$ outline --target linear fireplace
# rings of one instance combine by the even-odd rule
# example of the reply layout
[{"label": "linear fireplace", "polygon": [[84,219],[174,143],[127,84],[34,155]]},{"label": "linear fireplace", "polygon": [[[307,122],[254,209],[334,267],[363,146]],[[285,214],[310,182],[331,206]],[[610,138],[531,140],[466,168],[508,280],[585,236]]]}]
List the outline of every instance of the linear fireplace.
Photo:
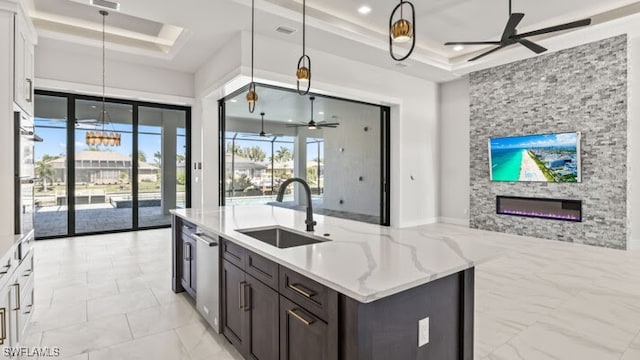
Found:
[{"label": "linear fireplace", "polygon": [[582,222],[582,202],[579,200],[570,200],[537,198],[532,198],[505,196],[498,196],[496,199],[496,206],[497,214],[560,220],[578,222]]}]

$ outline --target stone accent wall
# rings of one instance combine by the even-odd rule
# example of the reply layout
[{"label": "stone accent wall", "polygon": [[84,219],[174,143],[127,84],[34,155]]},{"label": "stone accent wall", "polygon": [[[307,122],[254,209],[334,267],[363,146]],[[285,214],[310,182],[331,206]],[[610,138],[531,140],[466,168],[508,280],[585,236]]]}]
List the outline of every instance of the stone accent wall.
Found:
[{"label": "stone accent wall", "polygon": [[[470,167],[470,227],[475,228],[622,249],[627,245],[627,35],[616,37],[537,57],[477,72],[470,74]],[[577,184],[550,183],[490,182],[489,167],[488,139],[497,137],[577,131],[582,133],[581,152],[582,182]],[[583,200],[583,222],[579,223],[501,215],[496,214],[495,202],[497,195],[570,199]]]}]

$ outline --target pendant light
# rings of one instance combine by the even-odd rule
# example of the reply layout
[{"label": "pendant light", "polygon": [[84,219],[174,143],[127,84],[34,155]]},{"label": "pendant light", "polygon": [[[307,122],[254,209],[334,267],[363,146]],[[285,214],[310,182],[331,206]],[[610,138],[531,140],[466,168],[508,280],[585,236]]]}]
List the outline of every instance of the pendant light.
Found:
[{"label": "pendant light", "polygon": [[[302,43],[303,45],[303,54],[298,61],[296,74],[297,82],[297,90],[300,95],[306,95],[309,93],[311,84],[311,62],[310,58],[306,53],[306,0],[303,0],[303,25],[302,29],[303,33],[303,39]],[[301,91],[301,85],[303,88]]]},{"label": "pendant light", "polygon": [[252,23],[251,28],[252,33],[251,34],[251,81],[249,85],[249,88],[247,93],[246,98],[248,102],[249,112],[252,113],[255,111],[255,107],[258,100],[258,96],[256,90],[256,85],[254,81],[254,33],[255,35],[254,26],[254,17],[255,9],[254,0],[252,0],[252,6],[251,19]]},{"label": "pendant light", "polygon": [[[415,48],[415,10],[414,6],[410,1],[400,0],[400,2],[393,10],[389,19],[389,44],[390,54],[393,59],[397,61],[402,61],[408,58]],[[399,44],[408,42],[412,42],[410,49],[404,56],[396,56],[394,49],[394,43]],[[408,7],[411,13],[411,21],[404,18],[404,7]],[[394,17],[399,10],[400,12],[400,18],[394,22]]]},{"label": "pendant light", "polygon": [[105,43],[105,28],[106,18],[109,14],[107,11],[101,10],[99,12],[102,17],[102,102],[99,120],[102,124],[102,131],[88,131],[85,135],[85,141],[87,145],[94,146],[102,145],[105,146],[121,146],[121,134],[114,131],[112,132],[105,131],[106,118],[108,118],[110,124],[111,122],[110,117],[106,110],[105,83],[106,62],[105,57],[106,48]]}]

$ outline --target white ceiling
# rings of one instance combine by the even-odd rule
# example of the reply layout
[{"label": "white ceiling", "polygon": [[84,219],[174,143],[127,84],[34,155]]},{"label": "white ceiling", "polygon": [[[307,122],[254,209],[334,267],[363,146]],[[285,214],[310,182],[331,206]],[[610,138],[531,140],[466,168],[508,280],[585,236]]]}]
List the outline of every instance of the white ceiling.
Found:
[{"label": "white ceiling", "polygon": [[[442,44],[447,41],[493,40],[499,37],[507,21],[508,0],[413,0],[417,14],[417,49],[406,63],[408,67],[400,68],[389,58],[387,31],[389,14],[398,1],[368,0],[308,0],[308,46],[320,50],[435,81],[445,81],[454,77],[451,72],[458,65],[464,65],[470,56],[483,48],[470,47],[461,52],[455,52]],[[108,55],[122,60],[186,72],[194,72],[236,33],[250,30],[250,0],[216,0],[212,1],[192,0],[170,1],[144,0],[121,0],[120,16],[114,16],[111,31],[115,34],[137,36],[152,42],[165,43],[167,32],[175,38],[175,44],[159,52],[137,40],[129,43],[113,36]],[[527,14],[518,30],[522,32],[592,16],[596,22],[640,12],[640,1],[622,0],[540,0],[536,1],[514,0],[513,11]],[[256,0],[256,32],[267,36],[300,43],[300,31],[288,36],[277,33],[273,30],[281,24],[299,30],[301,25],[301,0]],[[81,39],[77,33],[71,34],[64,26],[57,28],[41,21],[36,21],[41,46],[50,46],[65,51],[86,52],[88,47],[101,46],[96,33],[88,30],[86,39]],[[96,11],[95,19],[85,16],[83,11],[61,11],[66,6],[81,3],[89,4],[89,0],[29,0],[34,17],[52,15],[74,18],[80,23],[93,22],[95,27],[102,21]],[[365,4],[373,8],[370,14],[362,16],[357,11],[358,7]],[[545,47],[545,38],[535,40]],[[176,29],[184,28],[176,37]],[[65,4],[56,8],[55,3]],[[159,27],[169,31],[158,31]]]},{"label": "white ceiling", "polygon": [[[249,113],[245,91],[227,100],[225,104],[226,117],[248,119],[259,122],[261,118],[260,112],[265,112],[265,122],[295,124],[301,122],[308,123],[311,119],[311,108],[309,96],[299,96],[296,92],[259,86],[255,89],[259,97],[254,113]],[[321,95],[315,95],[314,105],[314,120],[317,122],[321,121],[336,122],[360,119],[379,118],[380,114],[379,106],[370,105],[325,97]]]}]

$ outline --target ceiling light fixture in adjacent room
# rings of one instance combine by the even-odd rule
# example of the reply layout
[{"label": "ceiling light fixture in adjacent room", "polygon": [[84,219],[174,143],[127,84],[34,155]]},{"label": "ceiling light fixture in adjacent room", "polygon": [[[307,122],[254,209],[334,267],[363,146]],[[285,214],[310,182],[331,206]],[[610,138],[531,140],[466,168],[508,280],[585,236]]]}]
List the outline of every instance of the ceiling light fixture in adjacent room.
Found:
[{"label": "ceiling light fixture in adjacent room", "polygon": [[265,132],[264,131],[264,119],[265,113],[263,112],[260,113],[261,117],[261,132],[259,134],[260,137],[265,137],[267,136]]},{"label": "ceiling light fixture in adjacent room", "polygon": [[100,145],[107,146],[121,146],[121,134],[114,131],[113,132],[105,131],[105,123],[107,123],[106,118],[109,118],[108,123],[112,123],[110,117],[106,110],[105,84],[106,62],[105,52],[106,54],[105,38],[106,18],[109,14],[107,11],[101,10],[99,12],[102,17],[102,104],[100,114],[98,120],[102,123],[102,127],[101,131],[87,131],[85,135],[85,141],[88,146],[96,146]]},{"label": "ceiling light fixture in adjacent room", "polygon": [[460,51],[464,50],[464,46],[462,45],[456,45],[453,47],[453,51],[457,52],[461,52]]},{"label": "ceiling light fixture in adjacent room", "polygon": [[358,8],[358,12],[363,15],[366,15],[370,13],[372,9],[368,6],[367,5],[363,5]]},{"label": "ceiling light fixture in adjacent room", "polygon": [[[303,0],[303,24],[302,29],[303,35],[303,39],[302,43],[303,47],[303,55],[299,58],[296,72],[297,84],[297,90],[300,95],[306,95],[309,93],[311,84],[311,61],[308,55],[306,55],[306,0]],[[301,85],[306,88],[301,90]]]},{"label": "ceiling light fixture in adjacent room", "polygon": [[255,107],[258,100],[258,96],[256,90],[256,85],[254,81],[254,38],[255,34],[254,29],[254,24],[255,6],[254,4],[255,0],[252,0],[251,15],[251,76],[251,80],[248,91],[246,97],[248,104],[249,112],[252,113],[255,111]]},{"label": "ceiling light fixture in adjacent room", "polygon": [[[305,127],[310,130],[313,130],[325,128],[337,128],[340,124],[336,122],[332,123],[326,122],[328,121],[323,121],[315,122],[313,118],[314,113],[313,109],[315,97],[310,95],[309,99],[311,103],[311,118],[308,123],[300,122],[297,124],[286,125],[286,127]],[[336,117],[331,117],[334,118]]]},{"label": "ceiling light fixture in adjacent room", "polygon": [[[399,4],[393,9],[389,19],[389,48],[391,57],[397,61],[402,61],[408,58],[414,50],[416,41],[415,30],[415,9],[413,4],[409,1],[401,0]],[[403,56],[397,56],[394,52],[394,43],[399,44],[408,42],[411,41],[411,46],[408,52]],[[404,8],[409,7],[411,14],[411,21],[404,18]],[[399,9],[400,17],[398,20],[394,21],[394,17],[397,13]]]}]

